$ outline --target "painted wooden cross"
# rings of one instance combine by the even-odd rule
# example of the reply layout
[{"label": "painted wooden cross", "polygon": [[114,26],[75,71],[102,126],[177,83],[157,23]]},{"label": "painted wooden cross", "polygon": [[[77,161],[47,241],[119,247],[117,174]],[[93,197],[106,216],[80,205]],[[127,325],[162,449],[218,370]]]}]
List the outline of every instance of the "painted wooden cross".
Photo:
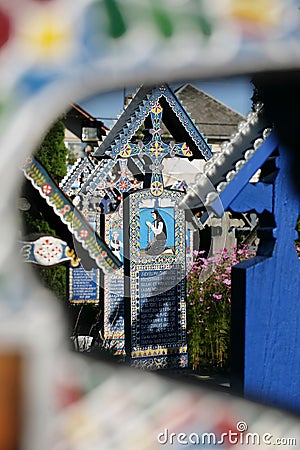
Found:
[{"label": "painted wooden cross", "polygon": [[150,165],[151,175],[151,179],[150,190],[153,196],[158,197],[163,193],[164,188],[162,171],[163,167],[162,162],[166,156],[174,157],[175,155],[189,157],[193,155],[186,143],[178,143],[172,142],[168,143],[164,143],[161,138],[161,134],[162,108],[158,101],[151,110],[150,115],[151,113],[152,128],[150,131],[152,138],[150,142],[146,144],[140,141],[136,144],[131,143],[127,143],[121,147],[117,146],[112,150],[111,155],[113,157],[121,156],[123,158],[127,158],[141,153],[147,155],[151,160],[152,164]]}]

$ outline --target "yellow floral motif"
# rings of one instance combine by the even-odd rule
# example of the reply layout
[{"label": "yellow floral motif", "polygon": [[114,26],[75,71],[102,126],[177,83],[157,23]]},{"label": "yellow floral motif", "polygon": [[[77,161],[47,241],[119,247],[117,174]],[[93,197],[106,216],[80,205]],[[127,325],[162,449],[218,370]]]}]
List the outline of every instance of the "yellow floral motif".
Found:
[{"label": "yellow floral motif", "polygon": [[154,143],[154,147],[151,147],[150,149],[151,153],[155,153],[154,154],[157,159],[161,153],[163,149],[162,150],[161,142],[155,141]]},{"label": "yellow floral motif", "polygon": [[79,230],[81,228],[82,224],[80,219],[74,214],[74,218],[72,224],[74,230]]},{"label": "yellow floral motif", "polygon": [[26,169],[26,173],[35,181],[38,186],[42,186],[46,181],[46,179],[34,165],[32,165]]},{"label": "yellow floral motif", "polygon": [[152,195],[157,197],[161,195],[162,195],[163,191],[163,186],[162,182],[156,181],[151,184],[150,190],[152,194]]},{"label": "yellow floral motif", "polygon": [[156,104],[151,110],[152,113],[156,114],[156,115],[161,113],[162,112],[162,108],[158,102]]},{"label": "yellow floral motif", "polygon": [[97,242],[94,237],[90,236],[85,241],[89,248],[93,253],[94,254],[98,254],[100,250],[99,245],[98,246]]},{"label": "yellow floral motif", "polygon": [[64,202],[61,198],[57,193],[54,193],[51,197],[51,201],[54,206],[58,209],[60,209],[64,207]]},{"label": "yellow floral motif", "polygon": [[24,13],[22,23],[19,24],[19,29],[17,33],[19,35],[20,41],[25,48],[26,56],[32,58],[45,62],[49,61],[50,64],[54,60],[61,60],[67,56],[69,57],[74,45],[74,33],[71,27],[71,20],[68,19],[67,11],[58,4],[45,4],[31,8]]},{"label": "yellow floral motif", "polygon": [[126,144],[120,152],[120,156],[123,157],[129,157],[131,155],[132,149],[130,145],[131,144]]},{"label": "yellow floral motif", "polygon": [[74,249],[72,249],[68,247],[66,247],[66,251],[65,252],[67,257],[71,258],[71,263],[72,267],[77,267],[79,264],[79,260],[75,253]]},{"label": "yellow floral motif", "polygon": [[258,25],[275,26],[280,23],[281,10],[280,5],[283,3],[278,0],[231,0],[230,11],[232,16],[238,20],[251,22]]},{"label": "yellow floral motif", "polygon": [[66,215],[65,213],[64,219],[68,222],[73,223],[75,216],[74,217],[74,213],[75,212],[72,211],[68,212]]},{"label": "yellow floral motif", "polygon": [[184,143],[181,149],[182,150],[182,154],[185,156],[192,156],[192,152],[191,151],[187,145],[187,144]]}]

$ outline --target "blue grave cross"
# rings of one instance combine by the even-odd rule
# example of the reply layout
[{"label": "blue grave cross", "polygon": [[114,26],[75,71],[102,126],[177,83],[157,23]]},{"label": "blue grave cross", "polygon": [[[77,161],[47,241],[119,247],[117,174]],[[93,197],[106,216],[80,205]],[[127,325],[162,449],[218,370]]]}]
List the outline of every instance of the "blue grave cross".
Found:
[{"label": "blue grave cross", "polygon": [[162,107],[158,101],[153,107],[150,112],[152,124],[152,128],[150,131],[152,138],[149,143],[145,144],[141,141],[136,144],[131,143],[127,143],[120,148],[116,146],[110,155],[115,157],[120,156],[123,158],[127,158],[141,153],[146,155],[150,158],[152,163],[149,167],[152,173],[151,178],[150,190],[153,196],[158,197],[162,195],[164,188],[162,171],[163,167],[162,162],[166,156],[174,157],[175,155],[189,157],[193,155],[186,143],[177,143],[173,142],[167,143],[163,142],[161,136],[162,132],[161,128],[162,114]]}]

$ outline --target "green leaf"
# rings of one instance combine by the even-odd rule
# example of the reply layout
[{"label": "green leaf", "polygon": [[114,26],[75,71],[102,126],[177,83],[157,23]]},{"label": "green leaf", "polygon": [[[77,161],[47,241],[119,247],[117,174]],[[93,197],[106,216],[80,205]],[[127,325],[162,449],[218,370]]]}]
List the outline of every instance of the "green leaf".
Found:
[{"label": "green leaf", "polygon": [[127,27],[124,19],[120,9],[116,0],[103,0],[104,4],[105,5],[108,17],[108,31],[109,35],[115,39],[119,38],[125,34],[126,32]]},{"label": "green leaf", "polygon": [[169,38],[173,35],[174,29],[173,24],[171,20],[168,12],[161,8],[160,4],[157,0],[152,0],[152,12],[154,20],[159,30],[164,37]]}]

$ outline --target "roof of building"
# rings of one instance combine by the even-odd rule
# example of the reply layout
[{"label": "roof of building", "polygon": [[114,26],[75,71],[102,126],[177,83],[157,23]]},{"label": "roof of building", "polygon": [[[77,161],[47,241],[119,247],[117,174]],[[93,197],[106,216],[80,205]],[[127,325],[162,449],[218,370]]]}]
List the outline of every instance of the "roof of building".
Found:
[{"label": "roof of building", "polygon": [[77,104],[73,103],[70,108],[66,113],[65,117],[62,119],[66,127],[70,131],[81,140],[82,136],[82,127],[86,125],[92,124],[96,124],[99,131],[98,136],[99,134],[99,140],[104,136],[105,136],[108,129],[103,122],[98,120],[87,112],[82,107]]},{"label": "roof of building", "polygon": [[230,138],[231,134],[235,132],[239,122],[244,121],[244,116],[202,91],[190,84],[186,84],[175,91],[177,97],[180,101],[185,109],[190,115],[200,132],[208,139],[217,139],[224,140]]}]

